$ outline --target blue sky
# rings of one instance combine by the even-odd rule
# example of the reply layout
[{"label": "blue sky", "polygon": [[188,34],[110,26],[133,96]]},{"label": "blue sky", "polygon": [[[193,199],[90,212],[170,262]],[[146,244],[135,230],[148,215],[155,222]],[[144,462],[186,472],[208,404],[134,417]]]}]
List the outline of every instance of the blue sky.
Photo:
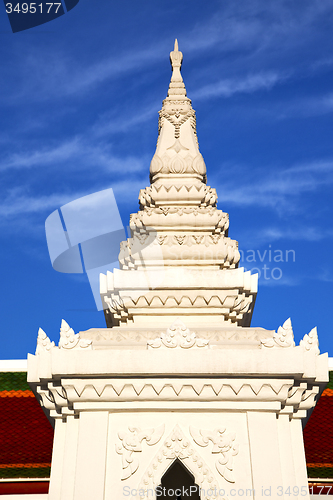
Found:
[{"label": "blue sky", "polygon": [[[197,113],[198,138],[208,171],[208,184],[217,189],[220,208],[230,214],[230,237],[239,241],[246,269],[259,268],[261,275],[252,325],[275,329],[291,316],[297,342],[314,327],[318,327],[321,351],[333,355],[331,328],[333,211],[333,126],[333,0],[239,0],[210,1],[188,0],[175,3],[163,0],[111,2],[107,0],[81,0],[71,12],[47,24],[12,35],[4,9],[0,13],[1,60],[0,130],[1,330],[0,359],[25,358],[27,352],[34,352],[38,327],[42,327],[52,340],[58,341],[61,318],[65,319],[75,331],[105,326],[103,313],[97,311],[87,278],[82,275],[59,274],[52,269],[47,249],[44,225],[49,214],[65,203],[102,189],[113,187],[124,225],[128,223],[130,213],[137,211],[139,189],[148,185],[149,164],[156,146],[158,111],[166,95],[171,74],[169,56],[176,36],[184,56],[182,72],[188,94]],[[276,255],[285,261],[273,262]]]}]

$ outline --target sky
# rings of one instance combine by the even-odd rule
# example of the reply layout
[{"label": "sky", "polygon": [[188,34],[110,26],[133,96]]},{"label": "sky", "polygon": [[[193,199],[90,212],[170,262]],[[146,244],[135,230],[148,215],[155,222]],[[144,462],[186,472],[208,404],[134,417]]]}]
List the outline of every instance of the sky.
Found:
[{"label": "sky", "polygon": [[0,173],[1,330],[0,359],[22,359],[35,351],[38,327],[58,343],[61,319],[65,319],[76,332],[94,327],[106,327],[103,312],[97,310],[86,274],[61,274],[52,268],[45,237],[45,221],[51,213],[70,201],[109,188],[113,189],[124,226],[128,224],[130,213],[138,211],[138,191],[149,184],[149,165],[156,148],[158,113],[167,92],[171,74],[169,55],[176,37],[184,55],[182,73],[188,95],[197,114],[197,128],[200,150],[206,162],[209,185],[216,188],[219,197],[218,208],[230,214],[230,237],[239,241],[243,267],[260,273],[259,289],[251,325],[275,330],[291,316],[296,343],[317,325],[321,351],[333,356],[331,317],[333,273],[332,253],[333,231],[333,126],[333,0],[225,0],[139,1],[81,0],[68,14],[44,25],[13,34],[4,9],[0,10]]}]

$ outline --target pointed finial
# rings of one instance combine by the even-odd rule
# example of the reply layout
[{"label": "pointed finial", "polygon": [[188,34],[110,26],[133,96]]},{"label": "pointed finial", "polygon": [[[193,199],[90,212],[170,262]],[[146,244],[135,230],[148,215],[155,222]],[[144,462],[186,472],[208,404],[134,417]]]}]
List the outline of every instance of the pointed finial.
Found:
[{"label": "pointed finial", "polygon": [[35,355],[40,354],[45,351],[49,351],[52,349],[51,348],[55,347],[55,343],[53,341],[51,342],[49,338],[44,331],[40,328],[39,328],[38,332],[37,341],[37,345]]},{"label": "pointed finial", "polygon": [[305,334],[304,338],[300,341],[300,346],[301,346],[307,351],[313,350],[318,356],[320,354],[319,347],[319,343],[317,329],[315,326],[309,333],[310,334]]},{"label": "pointed finial", "polygon": [[178,49],[178,42],[176,38],[175,40],[174,49],[170,54],[170,59],[173,71],[171,82],[183,82],[180,72],[181,64],[182,64],[183,54]]},{"label": "pointed finial", "polygon": [[87,339],[81,339],[79,334],[75,334],[74,330],[73,330],[65,320],[62,320],[61,325],[60,332],[60,336],[59,347],[62,349],[85,348],[92,349],[92,341]]},{"label": "pointed finial", "polygon": [[295,347],[294,337],[291,320],[291,318],[288,318],[283,325],[278,328],[277,332],[275,332],[272,338],[261,339],[262,346],[267,347]]}]

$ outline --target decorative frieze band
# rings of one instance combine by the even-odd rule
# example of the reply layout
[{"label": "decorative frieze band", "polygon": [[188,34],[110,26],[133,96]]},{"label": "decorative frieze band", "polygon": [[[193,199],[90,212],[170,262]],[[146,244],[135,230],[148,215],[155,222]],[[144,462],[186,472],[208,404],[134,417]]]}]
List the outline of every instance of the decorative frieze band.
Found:
[{"label": "decorative frieze band", "polygon": [[246,379],[226,379],[222,380],[216,379],[156,379],[110,379],[106,380],[80,379],[63,379],[63,383],[69,398],[72,402],[97,401],[136,401],[140,400],[151,401],[161,401],[165,400],[184,401],[204,400],[219,401],[257,401],[264,400],[284,402],[288,396],[288,392],[293,383],[293,379]]},{"label": "decorative frieze band", "polygon": [[291,409],[291,413],[312,408],[315,403],[315,398],[319,390],[318,386],[304,382],[300,384],[292,379],[242,379],[130,379],[102,379],[98,378],[92,379],[66,379],[62,378],[61,382],[57,380],[35,386],[35,391],[42,399],[44,407],[55,414],[64,416],[78,412],[85,407],[97,409],[99,405],[137,403],[143,402],[147,404],[153,403],[157,405],[166,403],[182,404],[208,401],[212,403],[223,402],[227,404],[234,405],[238,403],[247,405],[279,403],[282,409],[287,406]]}]

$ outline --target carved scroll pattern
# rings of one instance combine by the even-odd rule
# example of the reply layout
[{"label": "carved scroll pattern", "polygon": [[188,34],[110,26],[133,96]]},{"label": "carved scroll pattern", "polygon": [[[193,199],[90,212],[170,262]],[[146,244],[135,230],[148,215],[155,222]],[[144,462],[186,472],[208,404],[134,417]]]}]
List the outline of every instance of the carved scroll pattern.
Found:
[{"label": "carved scroll pattern", "polygon": [[233,469],[233,457],[238,454],[238,446],[235,442],[236,434],[232,433],[226,434],[226,429],[222,428],[216,429],[213,431],[198,429],[190,426],[190,434],[197,445],[204,447],[208,446],[210,440],[213,444],[212,453],[220,455],[216,461],[215,466],[220,475],[229,482],[234,483],[235,481]]},{"label": "carved scroll pattern", "polygon": [[170,436],[165,441],[162,447],[151,463],[148,469],[144,475],[138,487],[140,499],[149,498],[149,491],[156,488],[159,484],[163,475],[173,460],[177,459],[181,460],[194,476],[196,485],[197,483],[207,494],[201,498],[204,500],[212,499],[210,500],[224,500],[214,494],[220,489],[212,472],[202,459],[190,445],[190,443],[177,424]]},{"label": "carved scroll pattern", "polygon": [[142,431],[140,428],[129,427],[129,432],[119,432],[118,435],[122,445],[116,445],[116,452],[122,456],[122,473],[121,480],[127,479],[137,471],[139,467],[139,460],[136,454],[142,452],[142,443],[144,439],[149,446],[152,446],[158,443],[164,433],[164,424],[154,429],[147,429]]}]

